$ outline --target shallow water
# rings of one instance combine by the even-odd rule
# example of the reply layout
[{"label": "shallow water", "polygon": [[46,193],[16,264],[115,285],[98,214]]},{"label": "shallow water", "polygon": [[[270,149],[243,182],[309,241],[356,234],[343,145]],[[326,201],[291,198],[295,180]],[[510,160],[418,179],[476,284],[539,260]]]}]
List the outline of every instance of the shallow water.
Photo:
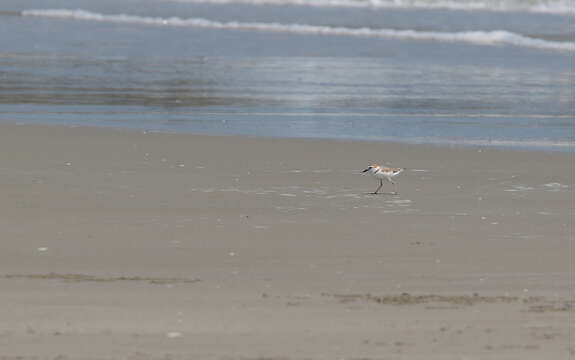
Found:
[{"label": "shallow water", "polygon": [[1,121],[14,122],[124,127],[181,132],[375,140],[424,143],[484,145],[575,151],[575,1],[450,1],[258,0],[174,0],[74,1],[4,0],[0,17]]}]

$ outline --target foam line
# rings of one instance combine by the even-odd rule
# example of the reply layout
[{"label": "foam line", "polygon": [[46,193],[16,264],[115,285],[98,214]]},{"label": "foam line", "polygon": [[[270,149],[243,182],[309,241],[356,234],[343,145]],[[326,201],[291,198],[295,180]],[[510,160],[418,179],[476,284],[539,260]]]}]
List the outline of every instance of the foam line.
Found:
[{"label": "foam line", "polygon": [[389,8],[412,9],[440,9],[473,11],[520,12],[542,13],[566,15],[575,15],[575,3],[571,0],[541,0],[532,2],[528,2],[517,0],[478,0],[474,1],[438,0],[159,0],[162,1],[173,1],[187,3],[234,4],[267,5],[274,5],[281,6],[286,5],[295,6],[328,7],[369,8]]},{"label": "foam line", "polygon": [[81,10],[53,9],[45,10],[28,10],[22,11],[22,16],[33,16],[116,23],[123,23],[145,25],[185,27],[238,30],[247,30],[267,32],[277,32],[299,34],[307,34],[399,39],[408,40],[419,40],[447,42],[459,42],[477,45],[510,45],[551,50],[575,51],[575,42],[561,42],[532,38],[503,30],[489,31],[445,32],[432,32],[409,30],[335,27],[299,24],[231,22],[219,22],[201,18],[190,18],[184,19],[176,17],[166,18],[133,16],[125,14],[109,15]]}]

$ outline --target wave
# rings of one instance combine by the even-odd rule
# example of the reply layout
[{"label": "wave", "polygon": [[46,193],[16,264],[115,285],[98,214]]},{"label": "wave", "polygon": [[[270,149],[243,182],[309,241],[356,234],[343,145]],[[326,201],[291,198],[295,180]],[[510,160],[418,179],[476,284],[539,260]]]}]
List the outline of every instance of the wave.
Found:
[{"label": "wave", "polygon": [[316,7],[384,8],[417,9],[442,9],[475,11],[473,10],[504,12],[523,12],[542,13],[566,15],[575,15],[575,2],[572,0],[546,0],[532,1],[510,0],[472,0],[468,1],[446,0],[160,0],[163,1],[172,1],[190,3],[231,4],[276,5],[307,6]]},{"label": "wave", "polygon": [[361,28],[334,27],[299,24],[233,22],[221,22],[200,18],[189,18],[185,19],[176,17],[165,18],[136,16],[124,14],[110,15],[79,10],[55,9],[47,9],[43,10],[22,10],[22,16],[31,16],[48,17],[90,21],[162,26],[185,27],[237,30],[247,30],[267,32],[277,32],[299,34],[307,34],[399,39],[404,40],[415,40],[453,42],[459,42],[477,45],[509,45],[550,50],[569,51],[575,51],[575,42],[559,42],[533,38],[502,30],[490,31],[442,32],[408,30]]}]

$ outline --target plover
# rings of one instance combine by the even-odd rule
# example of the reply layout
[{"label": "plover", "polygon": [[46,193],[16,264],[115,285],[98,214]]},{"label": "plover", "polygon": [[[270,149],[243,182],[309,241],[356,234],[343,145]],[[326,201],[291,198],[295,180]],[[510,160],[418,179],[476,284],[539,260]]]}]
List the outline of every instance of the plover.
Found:
[{"label": "plover", "polygon": [[405,168],[394,168],[382,167],[376,164],[372,164],[361,173],[367,173],[372,176],[378,179],[380,183],[378,187],[372,194],[377,194],[379,190],[383,187],[383,179],[385,179],[394,185],[394,195],[398,195],[397,188],[397,184],[391,179],[401,173]]}]

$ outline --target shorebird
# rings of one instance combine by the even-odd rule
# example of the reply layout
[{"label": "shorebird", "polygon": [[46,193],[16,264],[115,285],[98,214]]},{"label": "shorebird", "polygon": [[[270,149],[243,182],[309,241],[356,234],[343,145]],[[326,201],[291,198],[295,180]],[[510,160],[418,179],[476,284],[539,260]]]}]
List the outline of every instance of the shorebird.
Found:
[{"label": "shorebird", "polygon": [[398,195],[397,188],[397,184],[391,179],[401,173],[405,168],[394,168],[382,167],[376,164],[372,164],[361,173],[367,173],[372,176],[378,179],[380,183],[378,187],[372,194],[377,194],[379,190],[383,187],[383,179],[385,179],[394,185],[394,195]]}]

